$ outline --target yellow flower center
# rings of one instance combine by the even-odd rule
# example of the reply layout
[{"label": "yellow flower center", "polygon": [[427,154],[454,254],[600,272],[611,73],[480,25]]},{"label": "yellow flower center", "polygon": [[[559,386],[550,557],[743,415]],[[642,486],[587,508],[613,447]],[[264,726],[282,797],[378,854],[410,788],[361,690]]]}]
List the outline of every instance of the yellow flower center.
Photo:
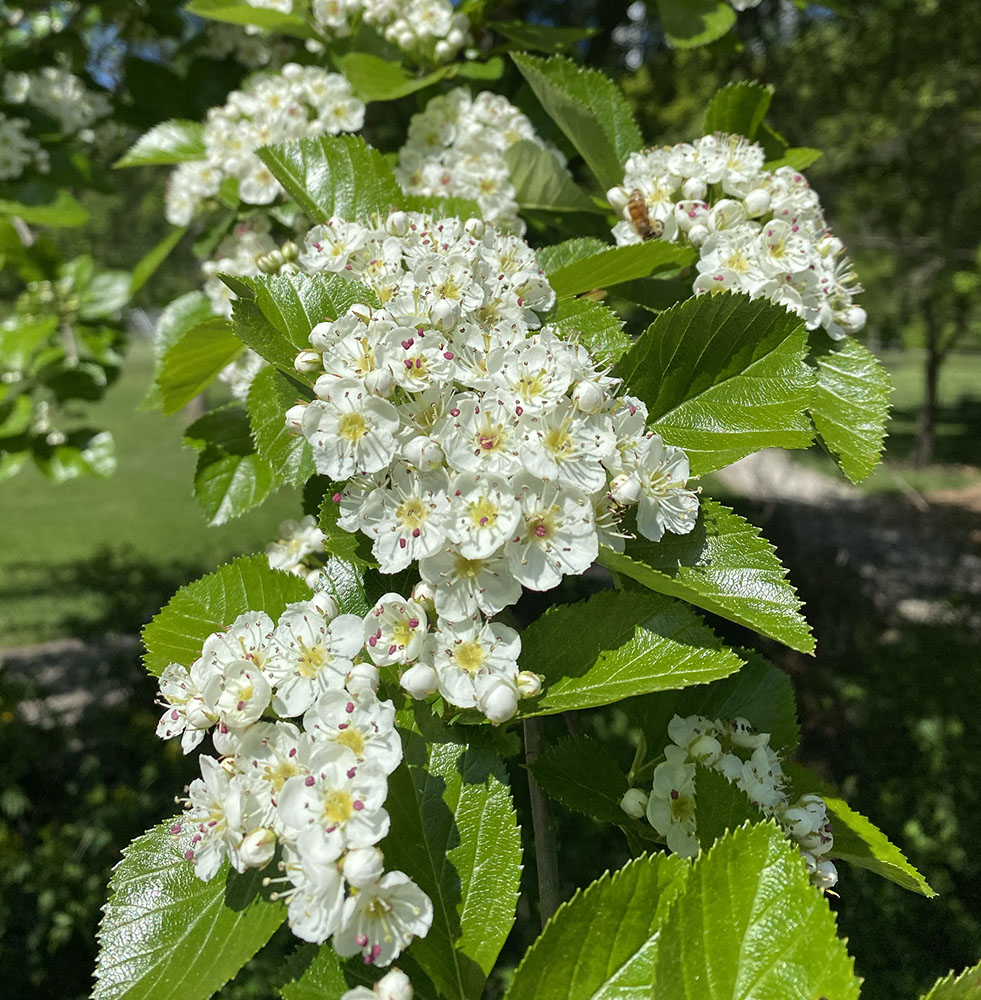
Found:
[{"label": "yellow flower center", "polygon": [[429,512],[421,499],[411,497],[398,506],[396,510],[396,515],[403,525],[411,531],[421,528],[429,516]]},{"label": "yellow flower center", "polygon": [[361,439],[368,431],[368,424],[364,417],[359,413],[345,413],[339,420],[338,429],[339,435],[349,441],[355,442]]},{"label": "yellow flower center", "polygon": [[263,769],[264,778],[276,792],[280,791],[289,778],[301,773],[298,765],[293,763],[291,759],[281,758],[273,765],[266,765]]},{"label": "yellow flower center", "polygon": [[309,679],[316,677],[326,661],[326,651],[319,642],[312,647],[308,647],[303,640],[299,638],[300,654],[297,661],[298,671],[301,676]]},{"label": "yellow flower center", "polygon": [[543,443],[547,451],[551,453],[557,461],[567,457],[573,449],[574,443],[572,437],[564,425],[562,427],[550,428],[545,435]]},{"label": "yellow flower center", "polygon": [[468,559],[458,555],[455,561],[455,568],[457,576],[467,579],[475,579],[482,570],[483,560],[477,559]]},{"label": "yellow flower center", "polygon": [[355,728],[349,726],[348,728],[338,732],[334,739],[334,741],[352,750],[359,759],[363,758],[365,747],[365,741],[361,733]]},{"label": "yellow flower center", "polygon": [[354,812],[353,800],[350,794],[344,791],[331,790],[324,793],[324,812],[330,823],[335,824],[344,822],[352,816]]},{"label": "yellow flower center", "polygon": [[485,651],[479,643],[473,640],[466,640],[455,647],[453,654],[455,661],[462,670],[469,674],[477,673],[485,659]]},{"label": "yellow flower center", "polygon": [[493,501],[486,497],[481,497],[479,500],[470,504],[468,509],[471,520],[475,527],[493,527],[495,523],[499,513],[497,505]]},{"label": "yellow flower center", "polygon": [[402,619],[395,624],[392,631],[393,643],[402,648],[407,647],[413,638],[413,630],[408,619]]}]

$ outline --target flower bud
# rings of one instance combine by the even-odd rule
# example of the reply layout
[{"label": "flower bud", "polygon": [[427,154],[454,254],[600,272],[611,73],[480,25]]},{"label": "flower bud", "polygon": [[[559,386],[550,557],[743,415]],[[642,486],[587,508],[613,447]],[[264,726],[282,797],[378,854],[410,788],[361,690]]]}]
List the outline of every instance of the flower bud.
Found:
[{"label": "flower bud", "polygon": [[435,618],[436,614],[434,599],[435,597],[435,586],[424,581],[420,581],[412,588],[411,595],[411,599],[420,605],[424,610],[428,617]]},{"label": "flower bud", "polygon": [[408,976],[398,968],[394,968],[374,984],[374,989],[378,996],[379,1000],[412,1000],[413,990]]},{"label": "flower bud", "polygon": [[582,412],[592,414],[598,412],[602,406],[605,398],[602,388],[593,382],[583,380],[579,382],[573,391],[572,398],[578,409]]},{"label": "flower bud", "polygon": [[271,860],[275,852],[277,841],[277,836],[273,830],[266,828],[259,828],[246,835],[239,849],[241,861],[248,868],[262,868]]},{"label": "flower bud", "polygon": [[240,745],[239,736],[223,724],[219,724],[212,732],[212,742],[217,753],[226,758],[222,762],[222,766],[230,778],[235,776],[235,767],[232,757],[238,752]]},{"label": "flower bud", "polygon": [[321,613],[329,622],[339,614],[339,607],[334,597],[324,591],[321,591],[314,594],[311,602]]},{"label": "flower bud", "polygon": [[383,854],[377,847],[373,846],[349,849],[342,861],[342,871],[347,882],[356,887],[363,887],[381,878],[384,873]]},{"label": "flower bud", "polygon": [[481,239],[485,231],[484,221],[476,217],[472,217],[464,223],[464,229],[469,235],[475,239]]},{"label": "flower bud", "polygon": [[429,665],[417,663],[402,674],[400,681],[402,687],[413,699],[422,700],[431,694],[437,689],[438,679],[435,669]]},{"label": "flower bud", "polygon": [[288,241],[280,247],[280,252],[283,256],[285,261],[289,262],[294,261],[299,258],[299,246],[293,241]]},{"label": "flower bud", "polygon": [[311,350],[306,350],[299,352],[294,362],[294,367],[297,371],[304,372],[310,372],[322,370],[322,356],[319,352]]},{"label": "flower bud", "polygon": [[629,196],[626,190],[620,186],[611,188],[607,191],[606,196],[609,203],[618,214],[623,212],[627,205],[629,200]]},{"label": "flower bud", "polygon": [[294,434],[298,434],[302,433],[302,420],[307,404],[303,403],[298,403],[286,410],[285,417],[285,423],[287,430]]},{"label": "flower bud", "polygon": [[403,457],[410,465],[424,472],[439,468],[443,463],[444,456],[442,449],[438,443],[429,437],[419,435],[410,439],[402,450]]},{"label": "flower bud", "polygon": [[373,664],[365,663],[356,663],[346,675],[345,686],[348,691],[356,697],[368,691],[377,692],[379,681],[379,671]]},{"label": "flower bud", "polygon": [[382,397],[387,398],[392,392],[394,388],[394,380],[391,372],[386,369],[376,369],[366,374],[364,379],[365,385],[369,392]]},{"label": "flower bud", "polygon": [[621,474],[614,478],[610,485],[610,494],[617,503],[624,504],[633,504],[639,501],[641,494],[641,485],[636,478],[628,474]]},{"label": "flower bud", "polygon": [[696,247],[700,246],[707,238],[709,234],[708,228],[702,224],[696,224],[690,228],[687,235],[690,243]]},{"label": "flower bud", "polygon": [[390,235],[401,237],[406,235],[409,229],[409,218],[406,212],[402,211],[395,211],[389,216],[385,227],[387,231]]},{"label": "flower bud", "polygon": [[272,250],[267,253],[257,256],[255,262],[259,270],[267,274],[273,274],[277,273],[285,262],[283,255],[279,250]]},{"label": "flower bud", "polygon": [[536,696],[540,693],[542,686],[542,681],[540,676],[532,672],[526,670],[518,673],[516,680],[517,690],[521,698],[531,698]]},{"label": "flower bud", "polygon": [[434,53],[436,61],[445,61],[452,57],[453,53],[453,47],[445,40],[439,40],[434,47]]},{"label": "flower bud", "polygon": [[702,178],[696,177],[690,177],[683,182],[682,189],[683,199],[703,201],[707,193],[707,184]]},{"label": "flower bud", "polygon": [[709,226],[716,231],[732,228],[746,221],[746,210],[741,202],[731,199],[722,199],[714,205],[709,214]]},{"label": "flower bud", "polygon": [[648,796],[645,792],[638,788],[630,788],[622,797],[620,801],[620,807],[626,814],[636,819],[641,819],[645,816],[648,802]]},{"label": "flower bud", "polygon": [[459,302],[443,298],[437,301],[432,308],[431,317],[433,325],[438,329],[445,332],[453,330],[459,322],[461,313]]},{"label": "flower bud", "polygon": [[281,73],[284,78],[292,82],[299,80],[303,73],[303,67],[299,64],[291,62],[286,64],[281,68]]},{"label": "flower bud", "polygon": [[744,199],[744,204],[747,215],[751,218],[762,215],[769,211],[771,206],[771,197],[769,193],[762,189],[756,189],[749,192]]},{"label": "flower bud", "polygon": [[834,314],[835,321],[846,333],[851,334],[857,333],[865,326],[867,318],[867,313],[861,306],[851,306],[843,310],[840,310]]},{"label": "flower bud", "polygon": [[313,348],[321,352],[331,349],[336,343],[336,339],[333,333],[333,324],[329,322],[322,322],[316,324],[312,329],[308,338]]},{"label": "flower bud", "polygon": [[216,722],[217,716],[207,708],[202,697],[198,695],[190,699],[185,706],[185,712],[188,726],[193,729],[207,729]]},{"label": "flower bud", "polygon": [[518,692],[514,682],[501,677],[493,677],[478,697],[477,707],[488,719],[491,723],[497,725],[507,721],[516,714],[518,702]]}]

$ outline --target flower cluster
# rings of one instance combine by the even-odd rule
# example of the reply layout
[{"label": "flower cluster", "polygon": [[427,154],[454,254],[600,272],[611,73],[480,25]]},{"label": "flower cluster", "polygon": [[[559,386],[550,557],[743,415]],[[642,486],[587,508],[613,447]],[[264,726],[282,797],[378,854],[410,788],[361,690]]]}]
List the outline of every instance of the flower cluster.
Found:
[{"label": "flower cluster", "polygon": [[180,164],[172,174],[168,187],[165,214],[168,221],[176,225],[189,224],[203,199],[216,195],[224,180],[231,178],[237,181],[239,198],[246,203],[261,205],[272,204],[282,192],[282,187],[255,152],[260,146],[314,136],[360,130],[364,119],[364,104],[354,97],[349,82],[342,76],[317,67],[289,63],[278,73],[261,74],[253,78],[246,89],[232,92],[225,105],[210,109],[204,129],[205,158]]},{"label": "flower cluster", "polygon": [[831,889],[837,882],[837,869],[826,856],[832,850],[833,840],[825,803],[818,794],[805,794],[792,804],[785,789],[786,779],[778,757],[769,745],[770,734],[756,732],[745,719],[713,720],[695,715],[685,718],[675,715],[669,725],[668,734],[672,741],[663,751],[665,760],[655,768],[650,796],[639,789],[628,790],[621,804],[625,811],[637,818],[645,815],[651,824],[665,839],[670,850],[684,857],[697,855],[695,783],[696,766],[700,765],[718,773],[745,792],[750,801],[768,817],[772,817],[800,848],[812,881],[822,889]]},{"label": "flower cluster", "polygon": [[0,111],[0,180],[11,180],[17,178],[31,165],[44,172],[48,170],[49,162],[47,153],[36,139],[29,135],[30,123],[24,118],[9,118]]},{"label": "flower cluster", "polygon": [[[425,109],[411,119],[406,143],[400,151],[396,174],[403,189],[409,194],[459,197],[477,201],[484,218],[520,233],[524,233],[524,224],[518,217],[518,207],[503,153],[521,139],[528,140],[546,149],[527,117],[503,96],[484,90],[474,99],[466,88],[457,88],[429,101]],[[551,149],[556,158],[563,161],[559,150]]]},{"label": "flower cluster", "polygon": [[176,835],[189,825],[194,831],[187,854],[201,880],[210,880],[226,858],[237,871],[266,866],[281,845],[289,924],[299,938],[319,943],[332,938],[335,951],[345,956],[361,953],[368,964],[388,965],[416,935],[426,935],[432,920],[432,902],[402,871],[384,871],[382,854],[376,845],[389,831],[389,816],[385,809],[389,776],[403,758],[392,702],[377,698],[378,669],[363,657],[368,622],[353,614],[340,614],[334,600],[320,593],[311,600],[288,605],[276,624],[263,612],[246,612],[224,631],[209,635],[191,668],[172,663],[160,676],[161,703],[166,707],[156,730],[162,738],[180,737],[185,753],[199,744],[210,729],[219,758],[200,756],[201,777],[190,784],[184,817],[171,831]]},{"label": "flower cluster", "polygon": [[16,72],[6,74],[4,81],[4,99],[10,104],[29,104],[57,121],[63,134],[72,135],[81,132],[111,112],[111,104],[108,95],[88,89],[80,78],[60,67],[48,66],[34,73]]},{"label": "flower cluster", "polygon": [[309,557],[315,555],[323,555],[325,537],[312,515],[307,515],[299,521],[288,519],[280,525],[278,539],[267,546],[266,551],[270,567],[292,573],[303,578],[311,587],[315,586],[323,565],[311,561]]},{"label": "flower cluster", "polygon": [[693,246],[699,251],[695,294],[731,289],[778,303],[802,317],[810,330],[823,327],[835,340],[859,331],[865,324],[866,312],[852,301],[860,289],[841,241],[828,231],[818,197],[801,173],[787,166],[765,171],[763,148],[738,136],[715,133],[687,143],[631,154],[626,163],[624,185],[609,190],[607,198],[623,219],[612,230],[618,245],[638,243],[645,239],[658,238]]},{"label": "flower cluster", "polygon": [[467,16],[455,11],[450,0],[313,0],[312,13],[317,26],[327,37],[341,37],[350,34],[361,20],[378,28],[387,40],[411,56],[437,62],[444,62],[451,59],[472,40]]},{"label": "flower cluster", "polygon": [[427,643],[425,607],[414,601],[393,604],[390,626],[380,620],[384,635],[403,633],[397,663],[417,666],[402,682],[416,698],[437,689],[454,705],[479,708],[497,723],[513,716],[519,696],[537,690],[530,678],[523,687],[515,663],[520,640],[510,628],[484,620],[518,601],[523,587],[545,592],[566,576],[582,574],[597,557],[599,541],[619,545],[618,522],[625,506],[636,504],[638,530],[648,538],[691,531],[697,516],[698,496],[687,488],[688,458],[646,430],[647,409],[639,399],[613,395],[617,384],[583,347],[540,321],[556,299],[527,243],[484,224],[395,211],[375,227],[334,219],[311,230],[299,260],[304,268],[361,280],[381,305],[357,304],[336,319],[318,324],[296,362],[297,369],[318,373],[313,401],[296,405],[286,413],[287,426],[310,441],[317,471],[335,481],[338,527],[368,536],[381,573],[396,573],[416,563],[439,620]]}]

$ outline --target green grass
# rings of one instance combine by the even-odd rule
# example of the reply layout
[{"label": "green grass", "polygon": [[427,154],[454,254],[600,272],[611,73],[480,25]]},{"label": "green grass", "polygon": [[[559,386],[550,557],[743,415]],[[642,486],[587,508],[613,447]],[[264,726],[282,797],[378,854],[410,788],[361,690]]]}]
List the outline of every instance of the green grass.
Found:
[{"label": "green grass", "polygon": [[237,555],[263,549],[283,519],[300,513],[298,493],[284,488],[255,511],[220,527],[210,527],[191,494],[195,454],[180,443],[187,419],[182,413],[170,418],[137,409],[151,380],[152,358],[149,345],[139,340],[133,345],[123,376],[89,417],[92,423],[110,429],[116,438],[118,463],[116,474],[108,480],[85,478],[58,485],[51,484],[32,466],[0,486],[0,524],[4,524],[4,543],[0,551],[0,647],[38,642],[65,635],[105,631],[130,631],[149,618],[179,585]]}]

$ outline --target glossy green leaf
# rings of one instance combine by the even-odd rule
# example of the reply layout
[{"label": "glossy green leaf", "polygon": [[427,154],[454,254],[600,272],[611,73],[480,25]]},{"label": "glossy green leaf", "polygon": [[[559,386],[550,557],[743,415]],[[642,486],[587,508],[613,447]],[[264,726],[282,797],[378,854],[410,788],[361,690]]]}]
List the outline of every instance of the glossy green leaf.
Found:
[{"label": "glossy green leaf", "polygon": [[835,342],[820,330],[811,334],[811,351],[817,366],[817,379],[810,405],[810,413],[822,441],[844,474],[854,483],[866,478],[879,462],[884,445],[892,384],[888,373],[872,352],[850,336]]},{"label": "glossy green leaf", "polygon": [[671,906],[683,888],[690,869],[688,864],[673,856],[659,855],[634,859],[612,875],[608,872],[559,908],[519,964],[504,1000],[645,1000],[649,996],[660,929]]},{"label": "glossy green leaf", "polygon": [[560,299],[548,323],[563,338],[581,343],[588,349],[592,357],[602,364],[616,364],[627,352],[633,342],[623,330],[623,322],[615,312],[603,305],[583,298]]},{"label": "glossy green leaf", "polygon": [[100,478],[107,478],[115,472],[116,466],[115,441],[110,431],[94,431],[90,429],[79,429],[68,434],[64,442],[59,444],[50,444],[46,441],[34,440],[34,460],[41,472],[54,483],[61,483],[86,475],[93,475]]},{"label": "glossy green leaf", "polygon": [[214,317],[193,327],[168,349],[161,360],[156,378],[164,414],[171,414],[181,409],[209,385],[219,373],[242,352],[242,342],[234,335],[229,321],[218,317]]},{"label": "glossy green leaf", "polygon": [[142,636],[145,647],[144,665],[151,674],[157,676],[172,662],[188,666],[200,655],[203,642],[209,635],[226,627],[239,615],[251,610],[264,611],[275,621],[288,604],[310,598],[312,591],[301,578],[293,574],[269,568],[267,556],[261,554],[242,557],[181,588],[143,630]]},{"label": "glossy green leaf", "polygon": [[609,244],[595,237],[576,237],[551,246],[543,247],[537,251],[539,263],[542,269],[549,275],[560,269],[604,251],[610,248]]},{"label": "glossy green leaf", "polygon": [[113,165],[117,168],[163,164],[172,164],[203,159],[206,155],[203,123],[181,119],[171,119],[155,126],[147,132]]},{"label": "glossy green leaf", "polygon": [[623,181],[623,166],[629,154],[642,148],[643,139],[625,97],[617,85],[600,71],[585,68],[560,55],[547,59],[513,52],[511,56],[546,111],[552,117],[584,159],[605,190]]},{"label": "glossy green leaf", "polygon": [[19,217],[24,223],[56,227],[75,227],[85,224],[90,218],[89,212],[65,189],[56,189],[43,182],[29,182],[14,189],[14,196],[8,199],[0,199],[0,216],[7,215]]},{"label": "glossy green leaf", "polygon": [[371,552],[371,545],[367,537],[361,532],[354,533],[343,530],[337,523],[339,511],[337,502],[333,498],[333,486],[325,494],[318,512],[318,523],[325,536],[325,551],[349,563],[361,570],[378,565]]},{"label": "glossy green leaf", "polygon": [[313,958],[300,974],[296,975],[279,989],[283,1000],[338,1000],[349,988],[340,960],[329,943],[317,947]]},{"label": "glossy green leaf", "polygon": [[188,12],[216,21],[236,25],[254,25],[272,33],[277,33],[299,38],[316,38],[315,34],[305,20],[297,14],[287,13],[269,8],[251,4],[246,0],[192,0],[186,7]]},{"label": "glossy green leaf", "polygon": [[247,408],[254,442],[258,453],[270,466],[278,478],[293,485],[301,485],[315,473],[311,446],[303,437],[292,433],[286,428],[285,411],[301,398],[296,384],[274,368],[268,367],[260,371],[253,381],[248,393]]},{"label": "glossy green leaf", "polygon": [[801,855],[774,824],[740,828],[697,859],[684,887],[662,925],[655,959],[652,1000],[783,1000],[793,997],[857,1000],[860,985],[843,942],[836,935],[835,919],[823,894],[810,884]]},{"label": "glossy green leaf", "polygon": [[283,372],[302,381],[312,384],[311,376],[296,372],[294,363],[299,350],[289,337],[274,326],[255,302],[247,299],[240,298],[233,302],[233,324],[236,336],[248,347]]},{"label": "glossy green leaf", "polygon": [[604,288],[647,276],[656,271],[686,266],[695,260],[694,251],[690,248],[655,240],[643,243],[617,247],[610,247],[548,272],[549,281],[558,297],[570,296],[594,289]]},{"label": "glossy green leaf", "polygon": [[754,525],[715,501],[703,499],[695,528],[687,535],[666,534],[659,543],[639,539],[627,545],[626,555],[601,546],[599,561],[608,568],[636,580],[652,590],[678,598],[750,628],[802,652],[812,652],[816,643],[800,611],[801,603],[771,545]]},{"label": "glossy green leaf", "polygon": [[241,876],[231,871],[227,862],[209,882],[199,880],[184,855],[194,831],[188,828],[176,838],[170,834],[171,821],[167,821],[132,842],[115,868],[109,886],[110,894],[98,932],[99,944],[93,1000],[205,1000],[224,985],[267,942],[285,918],[285,906],[265,898],[260,889],[263,874],[255,870]]},{"label": "glossy green leaf", "polygon": [[522,631],[521,667],[544,676],[543,691],[535,700],[522,703],[523,715],[539,715],[609,704],[640,694],[707,683],[737,671],[742,663],[688,607],[672,599],[638,588],[621,592],[604,591],[576,604],[555,606]]},{"label": "glossy green leaf", "polygon": [[527,139],[521,139],[507,149],[504,156],[515,192],[515,198],[522,209],[595,213],[606,214],[607,210],[597,206],[579,187],[568,172],[550,151]]},{"label": "glossy green leaf", "polygon": [[751,803],[745,792],[718,772],[701,766],[696,766],[695,781],[696,815],[696,835],[700,848],[705,851],[711,848],[714,843],[746,822],[757,823],[763,822],[765,818],[762,812]]},{"label": "glossy green leaf", "polygon": [[413,709],[399,715],[406,759],[391,777],[386,805],[392,816],[391,832],[382,844],[388,866],[409,872],[434,903],[434,923],[427,936],[413,941],[409,952],[448,1000],[476,1000],[514,922],[521,870],[521,843],[505,767],[494,751],[490,735],[472,726],[462,730],[443,726],[418,702]]},{"label": "glossy green leaf", "polygon": [[343,134],[335,136],[327,136],[260,148],[258,154],[290,196],[313,222],[323,222],[334,216],[352,220],[363,218],[374,212],[387,213],[391,207],[403,204],[404,196],[391,169],[380,152],[369,145],[358,135]]},{"label": "glossy green leaf", "polygon": [[354,565],[336,557],[329,558],[318,582],[318,589],[324,590],[334,598],[338,605],[341,614],[354,614],[364,618],[369,612],[371,605],[366,597],[362,573]]},{"label": "glossy green leaf", "polygon": [[736,12],[726,0],[656,0],[658,12],[667,38],[671,45],[680,48],[689,48],[705,45],[721,37],[729,31],[736,21]]},{"label": "glossy green leaf", "polygon": [[400,63],[365,52],[351,52],[338,59],[339,68],[351,85],[356,95],[364,102],[394,100],[424,89],[449,75],[452,63],[422,75],[413,75]]},{"label": "glossy green leaf", "polygon": [[714,95],[705,116],[703,131],[707,134],[716,132],[731,133],[753,140],[769,108],[773,93],[772,87],[753,82],[742,81],[724,86]]},{"label": "glossy green leaf", "polygon": [[154,357],[154,381],[141,404],[142,409],[158,409],[162,404],[159,387],[156,380],[160,377],[162,360],[169,349],[179,341],[191,328],[214,319],[214,315],[210,302],[202,292],[194,291],[185,294],[170,302],[162,311],[157,321],[153,339]]},{"label": "glossy green leaf", "polygon": [[751,453],[769,447],[806,448],[814,434],[807,411],[816,378],[806,362],[807,340],[803,323],[797,316],[764,300],[751,300],[745,295],[722,293],[689,299],[659,315],[615,370],[632,394],[647,403],[651,425],[669,444],[686,449],[693,474],[711,472]]},{"label": "glossy green leaf", "polygon": [[921,1000],[976,1000],[981,994],[981,964],[963,971],[960,975],[951,974],[938,980],[930,990],[923,996]]}]

